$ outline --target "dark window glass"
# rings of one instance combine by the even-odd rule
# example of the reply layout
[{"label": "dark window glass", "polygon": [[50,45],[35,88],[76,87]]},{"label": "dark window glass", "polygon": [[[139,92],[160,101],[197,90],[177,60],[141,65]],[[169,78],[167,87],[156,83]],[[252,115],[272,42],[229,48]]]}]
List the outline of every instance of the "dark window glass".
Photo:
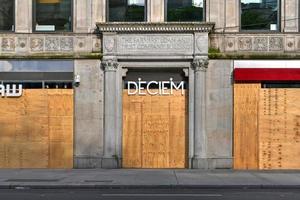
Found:
[{"label": "dark window glass", "polygon": [[203,21],[204,19],[204,0],[168,0],[167,3],[167,21]]},{"label": "dark window glass", "polygon": [[145,21],[145,0],[109,0],[109,21],[113,22],[124,21],[130,22]]},{"label": "dark window glass", "polygon": [[0,0],[0,30],[3,31],[12,31],[14,26],[14,1],[12,0]]},{"label": "dark window glass", "polygon": [[71,31],[72,29],[72,0],[35,0],[35,31]]},{"label": "dark window glass", "polygon": [[241,29],[244,30],[266,30],[277,31],[279,30],[278,23],[278,16],[279,12],[278,11],[279,5],[278,0],[241,0]]}]

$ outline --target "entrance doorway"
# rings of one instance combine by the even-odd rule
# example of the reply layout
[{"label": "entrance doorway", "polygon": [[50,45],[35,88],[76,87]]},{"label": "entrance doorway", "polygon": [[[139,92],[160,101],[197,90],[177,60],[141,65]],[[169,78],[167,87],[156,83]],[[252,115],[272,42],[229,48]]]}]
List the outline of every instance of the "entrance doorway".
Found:
[{"label": "entrance doorway", "polygon": [[[187,104],[188,100],[188,93],[186,88],[179,90],[165,89],[164,93],[169,95],[162,95],[158,88],[152,88],[144,94],[132,94],[127,90],[131,89],[126,87],[123,91],[123,113],[122,162],[123,168],[187,168],[188,140],[187,134],[188,124],[187,120],[188,112],[188,108]],[[171,78],[166,74],[165,75],[160,74],[160,80],[164,79],[163,77]],[[144,76],[144,80],[150,80],[150,78]]]}]

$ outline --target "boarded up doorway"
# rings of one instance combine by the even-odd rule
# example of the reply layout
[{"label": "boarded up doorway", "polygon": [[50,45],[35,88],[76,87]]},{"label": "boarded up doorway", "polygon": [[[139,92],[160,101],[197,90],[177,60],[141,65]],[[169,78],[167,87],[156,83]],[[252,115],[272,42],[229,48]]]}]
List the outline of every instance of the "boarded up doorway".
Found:
[{"label": "boarded up doorway", "polygon": [[[151,88],[149,93],[144,95],[136,94],[131,96],[128,92],[128,88],[123,89],[123,124],[122,147],[122,164],[124,168],[187,168],[188,140],[187,134],[188,124],[188,103],[188,93],[186,87],[182,90],[174,90],[171,95],[170,89],[167,89],[166,93],[170,93],[170,95],[150,95],[159,92],[159,89],[155,88]],[[168,74],[164,76],[162,71],[161,75],[148,76],[144,74],[144,80],[148,81],[153,80],[152,77],[162,80],[168,80],[171,75],[177,82],[183,80],[180,76],[176,78],[176,74]],[[132,75],[133,79],[138,79]]]}]

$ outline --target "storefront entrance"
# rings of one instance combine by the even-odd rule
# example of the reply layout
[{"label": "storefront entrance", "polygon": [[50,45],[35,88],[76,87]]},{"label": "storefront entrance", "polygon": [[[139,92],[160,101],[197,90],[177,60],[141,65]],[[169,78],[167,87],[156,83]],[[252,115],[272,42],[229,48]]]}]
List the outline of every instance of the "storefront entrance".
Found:
[{"label": "storefront entrance", "polygon": [[[148,81],[143,82],[152,84],[150,85],[143,85],[138,89],[127,88],[123,90],[123,127],[122,164],[124,168],[187,168],[188,141],[187,134],[188,125],[187,118],[188,114],[187,110],[188,90],[178,82],[172,86],[168,81],[149,81],[153,76],[151,74],[143,75]],[[169,76],[162,73],[161,78]],[[163,87],[157,87],[164,83],[166,85]]]},{"label": "storefront entrance", "polygon": [[1,129],[0,152],[0,168],[73,168],[73,89],[24,89],[22,95],[23,96],[11,98],[5,97],[0,97],[0,125]]}]

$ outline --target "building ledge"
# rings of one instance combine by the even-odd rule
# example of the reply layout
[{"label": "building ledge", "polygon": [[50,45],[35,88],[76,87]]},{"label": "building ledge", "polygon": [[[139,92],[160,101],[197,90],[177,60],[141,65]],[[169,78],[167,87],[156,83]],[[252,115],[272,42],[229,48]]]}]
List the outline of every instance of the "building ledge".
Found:
[{"label": "building ledge", "polygon": [[99,32],[160,32],[158,33],[165,32],[185,33],[190,32],[212,32],[212,31],[214,27],[214,23],[198,22],[165,22],[159,23],[137,22],[109,22],[107,23],[97,23],[97,27]]}]

